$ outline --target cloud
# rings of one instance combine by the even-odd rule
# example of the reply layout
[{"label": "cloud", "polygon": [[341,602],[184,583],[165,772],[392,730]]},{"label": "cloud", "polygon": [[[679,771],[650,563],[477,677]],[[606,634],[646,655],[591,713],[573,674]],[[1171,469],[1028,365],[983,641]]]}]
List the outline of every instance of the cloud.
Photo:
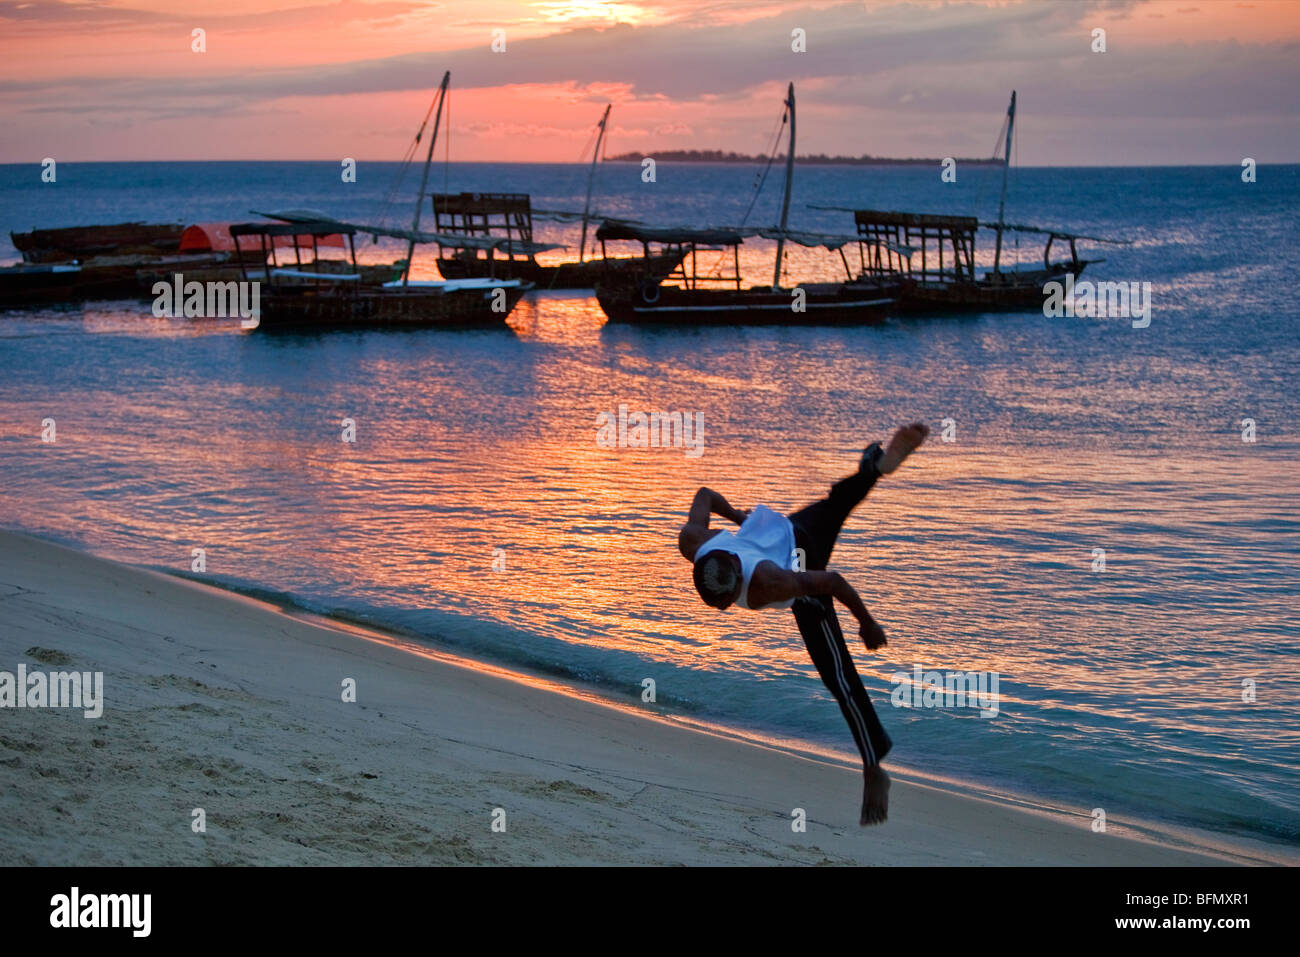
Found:
[{"label": "cloud", "polygon": [[[1295,93],[1300,75],[1295,43],[1173,42],[1131,17],[1145,10],[1136,0],[1099,0],[1077,3],[839,3],[788,10],[776,4],[706,2],[686,8],[666,0],[640,0],[648,22],[562,28],[548,35],[510,40],[506,53],[491,53],[487,37],[476,46],[303,66],[221,67],[160,77],[87,75],[49,80],[21,78],[0,82],[0,99],[12,113],[57,115],[92,109],[147,118],[254,111],[288,98],[321,98],[432,90],[448,68],[454,89],[511,90],[512,98],[533,95],[593,103],[615,102],[621,111],[654,102],[674,111],[660,118],[640,112],[629,121],[662,137],[704,137],[712,130],[735,130],[777,111],[786,81],[796,82],[803,138],[816,150],[887,152],[879,144],[905,139],[917,148],[942,143],[945,155],[986,155],[1010,89],[1021,92],[1022,130],[1037,130],[1069,155],[1071,130],[1082,155],[1099,149],[1092,140],[1110,131],[1122,139],[1106,147],[1123,151],[1127,137],[1149,140],[1168,128],[1171,160],[1190,136],[1191,125],[1281,126],[1280,134],[1298,153]],[[337,21],[402,16],[426,6],[396,2],[344,2],[284,8],[263,17],[270,49],[285,41],[270,25],[308,16]],[[44,5],[48,17],[136,17],[130,8],[60,3]],[[541,123],[504,132],[483,116],[480,137],[587,135]],[[1091,53],[1091,28],[1106,24],[1109,52]],[[807,53],[792,52],[789,38],[795,26],[807,31]],[[697,142],[699,148],[733,148],[736,142]],[[20,6],[0,2],[0,19]]]},{"label": "cloud", "polygon": [[427,13],[439,8],[441,4],[410,2],[362,2],[358,0],[337,0],[333,3],[315,4],[237,14],[179,14],[165,11],[145,10],[94,2],[70,2],[66,0],[0,0],[0,24],[23,25],[31,27],[53,27],[69,32],[127,29],[146,25],[154,29],[183,28],[186,33],[195,25],[210,29],[267,31],[281,28],[305,32],[317,28],[372,21],[381,24],[412,13]]}]

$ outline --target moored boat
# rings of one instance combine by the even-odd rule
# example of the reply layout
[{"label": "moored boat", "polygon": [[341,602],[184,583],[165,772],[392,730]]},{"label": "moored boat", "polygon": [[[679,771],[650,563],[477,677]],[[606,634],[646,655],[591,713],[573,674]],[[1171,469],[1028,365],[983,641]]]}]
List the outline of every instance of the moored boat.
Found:
[{"label": "moored boat", "polygon": [[[179,242],[180,254],[193,257],[186,261],[165,260],[153,261],[137,269],[136,278],[142,294],[147,294],[158,281],[170,281],[175,272],[183,272],[188,280],[225,282],[241,280],[244,275],[230,231],[231,223],[221,222],[194,223],[186,227]],[[403,270],[402,262],[386,264],[354,264],[338,259],[320,258],[315,268],[321,272],[357,272],[363,285],[379,285],[401,277]],[[319,237],[318,247],[344,248],[343,235],[336,233]],[[252,265],[260,265],[262,252],[259,247],[242,253]],[[288,248],[294,244],[294,236],[280,236],[275,239],[277,247]]]},{"label": "moored boat", "polygon": [[[603,247],[601,256],[557,263],[538,262],[537,253],[560,247],[533,241],[533,212],[529,194],[503,193],[462,193],[458,194],[433,194],[435,230],[449,239],[438,255],[438,269],[445,279],[496,277],[521,279],[534,283],[538,289],[557,290],[593,288],[607,274],[635,274],[637,279],[657,281],[667,276],[682,260],[679,252],[644,253],[640,256],[611,256]],[[483,239],[495,240],[485,248]]]},{"label": "moored boat", "polygon": [[[600,257],[587,257],[588,228],[593,218],[591,211],[595,174],[605,136],[611,107],[607,105],[597,126],[597,134],[587,178],[583,212],[534,211],[529,194],[492,192],[432,193],[436,232],[464,238],[474,244],[449,244],[440,250],[438,262],[441,275],[448,279],[479,277],[519,278],[534,283],[538,289],[556,290],[592,288],[608,273],[624,275],[635,274],[637,278],[656,281],[668,275],[682,259],[670,251],[652,255],[647,249],[641,257],[610,256],[603,243]],[[582,224],[577,262],[541,263],[535,255],[555,247],[534,242],[534,214],[551,219]],[[486,248],[472,241],[486,238],[505,240]]]},{"label": "moored boat", "polygon": [[[898,283],[853,277],[844,258],[849,282],[804,282],[783,287],[781,277],[786,242],[842,251],[844,245],[858,241],[856,237],[823,235],[789,230],[788,221],[795,150],[795,101],[793,83],[789,85],[783,120],[790,124],[781,224],[776,229],[694,229],[670,227],[649,227],[624,223],[604,223],[597,231],[597,240],[632,239],[648,245],[652,241],[683,252],[679,266],[661,282],[638,280],[633,276],[608,275],[599,279],[595,290],[599,304],[611,322],[696,325],[715,324],[737,325],[764,324],[810,326],[881,323],[895,305]],[[758,236],[777,241],[776,261],[772,285],[742,288],[738,248],[747,236]],[[696,256],[701,249],[721,251],[719,267],[728,249],[733,253],[731,274],[700,276]]]},{"label": "moored boat", "polygon": [[[997,221],[983,222],[976,217],[858,209],[853,211],[862,251],[860,277],[863,282],[895,282],[900,285],[899,312],[914,314],[939,314],[1041,308],[1048,294],[1044,288],[1047,283],[1079,276],[1087,266],[1105,260],[1080,258],[1077,244],[1082,241],[1125,245],[1125,241],[1005,222],[1005,209],[1016,109],[1016,94],[1013,90],[1005,121],[1005,146]],[[1045,235],[1041,264],[1008,266],[1004,261],[1004,238],[1008,233]],[[981,229],[994,233],[993,266],[980,272],[976,259],[976,240]],[[1070,258],[1052,261],[1053,245],[1058,241],[1068,244]]]},{"label": "moored boat", "polygon": [[[236,224],[229,228],[240,251],[263,251],[268,255],[261,269],[249,267],[247,257],[239,256],[244,280],[259,282],[259,330],[268,331],[311,328],[500,326],[529,286],[519,281],[474,280],[454,282],[391,281],[381,285],[365,284],[355,266],[354,227],[333,222],[316,223]],[[319,256],[319,239],[339,235],[345,236],[353,270],[341,271],[335,266],[317,268],[326,261]],[[276,239],[284,236],[294,237],[295,264],[282,266],[276,260]],[[313,255],[304,262],[300,251],[310,243]]]},{"label": "moored boat", "polygon": [[[796,242],[802,245],[835,248],[854,241],[853,237],[835,237],[780,230],[693,229],[673,227],[643,227],[620,224],[604,224],[596,230],[598,240],[611,236],[661,244],[682,250],[682,264],[663,282],[639,280],[633,275],[604,277],[595,289],[598,302],[611,322],[648,324],[731,325],[833,325],[878,323],[888,316],[896,300],[898,284],[867,282],[803,282],[788,286],[742,286],[738,251],[747,236]],[[697,267],[699,252],[721,252],[717,270],[702,276]],[[720,272],[728,250],[731,254],[730,272]]]},{"label": "moored boat", "polygon": [[[857,325],[877,323],[887,318],[896,299],[888,288],[856,286],[848,283],[801,283],[790,289],[759,287],[738,290],[718,289],[687,289],[676,286],[655,286],[646,288],[641,295],[620,294],[607,287],[597,290],[598,301],[610,321],[623,323],[693,325]],[[795,298],[800,292],[803,297],[796,302]]]},{"label": "moored boat", "polygon": [[71,227],[52,229],[38,229],[25,233],[10,233],[11,239],[25,261],[31,263],[65,263],[103,256],[144,255],[155,256],[177,252],[184,226],[180,224],[151,224],[137,221],[117,224]]},{"label": "moored boat", "polygon": [[175,254],[167,256],[146,256],[132,255],[95,257],[82,262],[33,264],[25,263],[0,269],[0,309],[40,305],[78,304],[89,301],[139,299],[148,295],[148,286],[141,285],[140,274],[142,270],[154,273],[161,277],[177,273],[200,271],[224,260],[225,256]]},{"label": "moored boat", "polygon": [[55,302],[60,301],[62,293],[78,278],[81,267],[75,264],[38,264],[24,263],[0,268],[0,308]]},{"label": "moored boat", "polygon": [[[264,331],[319,330],[356,328],[505,326],[506,317],[530,286],[517,280],[411,281],[408,276],[377,286],[363,283],[355,267],[354,227],[332,221],[320,223],[232,224],[229,230],[238,247],[244,282],[258,282],[258,323],[249,327]],[[342,234],[346,239],[353,271],[341,272],[336,268],[319,269],[319,239]],[[294,238],[295,263],[283,266],[278,263],[276,240],[286,235]],[[260,267],[250,266],[244,252],[265,252],[266,260]],[[304,260],[302,250],[310,246],[312,256]]]}]

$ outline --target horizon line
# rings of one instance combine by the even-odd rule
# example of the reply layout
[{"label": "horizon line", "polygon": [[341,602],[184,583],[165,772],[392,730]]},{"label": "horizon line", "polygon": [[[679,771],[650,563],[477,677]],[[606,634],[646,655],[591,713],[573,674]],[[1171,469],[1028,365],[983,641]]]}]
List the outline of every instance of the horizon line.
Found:
[{"label": "horizon line", "polygon": [[[122,164],[242,163],[320,163],[341,164],[341,158],[333,157],[326,159],[104,159],[57,160],[59,165]],[[1125,169],[1148,168],[1242,168],[1238,159],[1221,163],[1179,163],[1095,164],[1085,163],[1072,165],[1021,163],[1015,164],[1011,169]],[[589,167],[590,161],[488,160],[456,160],[452,161],[435,161],[434,166],[459,165],[520,165]],[[796,165],[853,167],[886,166],[923,166],[929,159],[889,158],[873,158],[875,162],[825,162],[803,163],[796,155]],[[678,165],[707,166],[762,166],[764,161],[706,161],[665,159],[657,162]],[[41,160],[0,162],[0,168],[30,166],[42,168]],[[1300,166],[1299,159],[1272,161],[1256,161],[1256,166]],[[402,165],[402,160],[349,157],[359,163],[375,163]],[[602,162],[634,164],[636,160],[607,160]],[[1002,165],[981,160],[980,165]]]}]

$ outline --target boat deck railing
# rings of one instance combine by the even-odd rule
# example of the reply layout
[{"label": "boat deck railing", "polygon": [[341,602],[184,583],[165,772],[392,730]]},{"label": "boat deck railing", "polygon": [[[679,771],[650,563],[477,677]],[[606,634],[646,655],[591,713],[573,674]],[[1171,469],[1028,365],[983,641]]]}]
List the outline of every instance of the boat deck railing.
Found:
[{"label": "boat deck railing", "polygon": [[525,261],[534,261],[533,240],[533,217],[529,193],[485,193],[431,193],[435,222],[435,232],[453,236],[486,237],[507,240],[495,248],[486,251],[467,247],[456,248],[457,254]]}]

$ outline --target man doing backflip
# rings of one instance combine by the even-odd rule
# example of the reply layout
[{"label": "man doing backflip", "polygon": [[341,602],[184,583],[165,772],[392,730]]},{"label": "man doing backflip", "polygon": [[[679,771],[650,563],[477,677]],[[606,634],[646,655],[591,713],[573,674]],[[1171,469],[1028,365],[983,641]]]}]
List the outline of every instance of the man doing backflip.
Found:
[{"label": "man doing backflip", "polygon": [[[887,814],[889,778],[879,764],[893,745],[877,716],[853,664],[831,599],[838,599],[857,618],[866,648],[874,650],[886,644],[886,637],[853,588],[839,573],[825,570],[844,521],[882,475],[893,473],[930,433],[925,425],[916,423],[899,429],[884,450],[875,442],[865,450],[857,471],[833,485],[826,497],[785,518],[760,504],[747,514],[734,509],[723,496],[706,487],[698,490],[679,536],[679,550],[694,566],[694,584],[703,601],[718,610],[736,606],[754,610],[791,608],[808,651],[823,681],[841,707],[864,763],[864,791],[860,825],[883,823]],[[714,513],[740,526],[736,533],[708,527]]]}]

